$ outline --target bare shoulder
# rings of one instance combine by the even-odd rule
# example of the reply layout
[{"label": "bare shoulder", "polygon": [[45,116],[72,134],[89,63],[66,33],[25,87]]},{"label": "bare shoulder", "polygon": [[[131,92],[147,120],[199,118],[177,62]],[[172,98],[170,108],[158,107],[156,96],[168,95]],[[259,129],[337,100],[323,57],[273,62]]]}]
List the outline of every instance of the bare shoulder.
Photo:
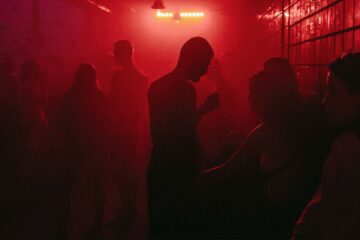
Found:
[{"label": "bare shoulder", "polygon": [[263,124],[260,124],[251,131],[246,138],[246,140],[245,141],[249,143],[258,142],[264,139],[266,134],[265,128]]},{"label": "bare shoulder", "polygon": [[358,135],[351,131],[348,131],[342,134],[337,137],[333,144],[333,149],[336,149],[342,151],[349,151],[349,150],[357,152],[360,154],[360,139]]},{"label": "bare shoulder", "polygon": [[165,94],[167,91],[168,79],[168,75],[166,75],[157,80],[152,83],[151,84],[149,88],[148,93],[149,98],[159,97],[161,95]]}]

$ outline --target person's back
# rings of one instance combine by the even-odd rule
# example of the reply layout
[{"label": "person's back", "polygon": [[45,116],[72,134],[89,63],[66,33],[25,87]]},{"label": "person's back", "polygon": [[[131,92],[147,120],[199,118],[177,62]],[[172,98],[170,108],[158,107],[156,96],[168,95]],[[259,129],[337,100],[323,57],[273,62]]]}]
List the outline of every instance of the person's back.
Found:
[{"label": "person's back", "polygon": [[85,141],[79,139],[87,139],[96,142],[100,142],[103,134],[109,126],[108,123],[110,122],[108,108],[108,103],[105,97],[99,90],[91,89],[90,91],[80,92],[70,91],[65,94],[63,100],[62,113],[63,123],[66,129],[66,131],[74,137],[79,140],[80,147]]},{"label": "person's back", "polygon": [[[106,165],[108,160],[109,126],[110,121],[107,101],[105,97],[96,87],[96,73],[92,66],[88,64],[81,64],[78,69],[74,83],[63,99],[61,118],[61,123],[66,139],[68,154],[70,160],[71,170],[70,213],[70,219],[68,233],[70,238],[78,239],[81,238],[98,238],[101,233],[101,228],[103,209],[103,186],[105,175],[108,170]],[[86,201],[82,200],[86,197]]]},{"label": "person's back", "polygon": [[90,81],[83,76],[85,71],[92,71],[90,65],[83,64],[78,68],[77,79],[73,85],[63,98],[61,113],[61,123],[62,127],[65,132],[69,149],[73,155],[81,158],[76,161],[86,164],[87,158],[94,159],[101,157],[104,152],[108,140],[108,136],[110,132],[110,126],[109,107],[108,102],[104,95],[94,86],[92,86],[88,83],[84,84],[78,83],[81,82]]},{"label": "person's back", "polygon": [[111,95],[110,97],[112,101],[115,118],[115,124],[119,124],[119,127],[125,128],[129,126],[138,124],[141,119],[145,108],[146,102],[147,78],[139,72],[134,68],[126,68],[114,73],[112,80],[111,91]]}]

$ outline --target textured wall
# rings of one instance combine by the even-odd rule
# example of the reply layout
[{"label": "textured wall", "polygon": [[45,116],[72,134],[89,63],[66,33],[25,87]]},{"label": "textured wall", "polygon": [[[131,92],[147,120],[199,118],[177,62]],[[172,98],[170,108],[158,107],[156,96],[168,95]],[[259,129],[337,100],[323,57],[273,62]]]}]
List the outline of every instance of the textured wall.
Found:
[{"label": "textured wall", "polygon": [[276,0],[271,8],[265,14],[269,29],[276,43],[278,50],[282,50],[284,56],[289,58],[299,74],[299,80],[303,89],[321,92],[323,91],[326,74],[327,64],[337,56],[343,52],[352,49],[359,50],[360,44],[360,0]]}]

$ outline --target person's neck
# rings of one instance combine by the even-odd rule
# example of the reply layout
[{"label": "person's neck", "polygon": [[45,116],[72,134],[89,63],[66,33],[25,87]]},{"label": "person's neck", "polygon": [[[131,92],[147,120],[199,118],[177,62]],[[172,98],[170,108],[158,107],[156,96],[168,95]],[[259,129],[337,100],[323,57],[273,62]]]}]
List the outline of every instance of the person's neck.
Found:
[{"label": "person's neck", "polygon": [[127,61],[129,62],[126,62],[123,64],[122,65],[123,68],[126,69],[134,69],[134,66],[132,61]]},{"label": "person's neck", "polygon": [[187,81],[188,79],[188,74],[185,68],[183,68],[178,66],[170,73],[176,76],[176,79],[178,79],[182,81]]}]

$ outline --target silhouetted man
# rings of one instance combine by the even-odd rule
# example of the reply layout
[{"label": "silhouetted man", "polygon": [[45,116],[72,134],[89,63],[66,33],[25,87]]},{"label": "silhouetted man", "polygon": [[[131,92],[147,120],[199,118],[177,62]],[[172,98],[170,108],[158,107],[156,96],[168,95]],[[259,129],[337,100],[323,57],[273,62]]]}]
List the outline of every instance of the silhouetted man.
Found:
[{"label": "silhouetted man", "polygon": [[152,238],[187,237],[192,236],[195,224],[191,221],[195,218],[196,214],[193,204],[194,200],[192,191],[195,184],[199,169],[198,158],[198,140],[196,134],[196,127],[199,117],[218,107],[218,96],[214,94],[198,109],[196,109],[196,94],[194,86],[190,81],[197,83],[206,72],[214,53],[209,43],[204,38],[196,37],[187,41],[182,47],[176,68],[171,72],[152,84],[148,93],[151,124],[151,131],[153,142],[152,154],[148,172],[148,205]]},{"label": "silhouetted man", "polygon": [[116,216],[112,225],[114,234],[122,238],[126,236],[130,233],[136,214],[136,199],[138,184],[138,179],[135,161],[141,133],[141,125],[144,115],[146,107],[147,85],[147,79],[134,67],[132,59],[133,53],[133,48],[130,42],[126,40],[120,40],[114,44],[114,57],[116,62],[122,69],[114,73],[111,82],[110,96],[112,104],[112,108],[114,124],[112,143],[112,148],[113,166],[116,173],[117,183],[121,200],[121,205],[117,211]]}]

